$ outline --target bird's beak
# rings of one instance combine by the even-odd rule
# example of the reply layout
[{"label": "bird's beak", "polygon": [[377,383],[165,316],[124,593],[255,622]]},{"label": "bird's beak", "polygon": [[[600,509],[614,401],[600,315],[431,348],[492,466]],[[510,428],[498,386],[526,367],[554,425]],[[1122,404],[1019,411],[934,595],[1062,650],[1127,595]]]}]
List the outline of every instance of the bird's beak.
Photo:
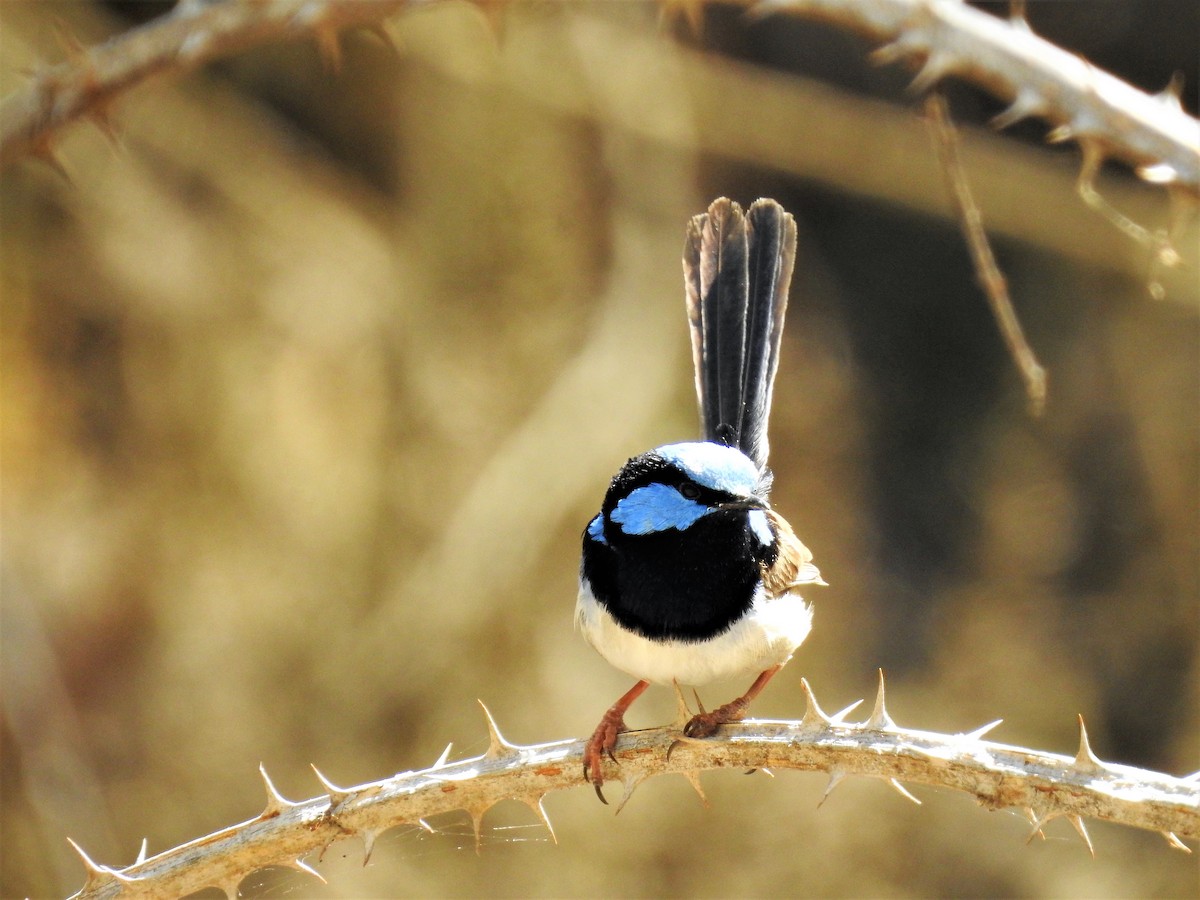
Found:
[{"label": "bird's beak", "polygon": [[738,510],[742,509],[751,510],[766,510],[770,509],[769,503],[764,499],[756,497],[751,497],[722,503],[717,508],[724,510]]}]

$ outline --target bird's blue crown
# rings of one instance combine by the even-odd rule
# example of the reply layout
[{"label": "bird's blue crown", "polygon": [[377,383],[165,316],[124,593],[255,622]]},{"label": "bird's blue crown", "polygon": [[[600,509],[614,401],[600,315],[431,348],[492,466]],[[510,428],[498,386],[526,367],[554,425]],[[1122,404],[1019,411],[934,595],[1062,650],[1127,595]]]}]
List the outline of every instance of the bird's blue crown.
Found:
[{"label": "bird's blue crown", "polygon": [[[606,509],[608,519],[626,535],[649,535],[671,530],[684,531],[702,517],[719,509],[721,503],[742,499],[764,499],[767,480],[751,459],[737,449],[712,442],[689,442],[665,445],[631,460],[614,479]],[[768,545],[773,538],[765,515],[761,510],[752,510],[748,522],[760,542]],[[589,522],[587,533],[595,541],[607,544],[604,513]]]}]

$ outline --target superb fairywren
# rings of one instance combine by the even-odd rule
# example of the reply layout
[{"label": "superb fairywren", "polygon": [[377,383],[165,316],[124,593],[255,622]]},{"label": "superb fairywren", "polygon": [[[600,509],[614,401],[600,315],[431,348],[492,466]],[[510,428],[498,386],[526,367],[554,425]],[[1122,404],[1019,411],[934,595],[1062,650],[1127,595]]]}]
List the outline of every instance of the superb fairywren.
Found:
[{"label": "superb fairywren", "polygon": [[761,673],[744,695],[714,710],[694,715],[683,730],[688,737],[708,737],[722,724],[742,718],[750,701],[788,660],[810,631],[812,610],[796,591],[803,584],[824,584],[810,554],[784,519],[770,507],[767,427],[796,243],[794,219],[772,200],[758,199],[745,214],[737,204],[721,197],[689,222],[683,264],[703,441],[665,445],[630,459],[610,482],[601,510],[584,529],[576,622],[586,639],[613,665],[640,680],[606,712],[584,750],[584,773],[602,800],[602,754],[612,755],[628,708],[650,683],[695,685],[750,672]]}]

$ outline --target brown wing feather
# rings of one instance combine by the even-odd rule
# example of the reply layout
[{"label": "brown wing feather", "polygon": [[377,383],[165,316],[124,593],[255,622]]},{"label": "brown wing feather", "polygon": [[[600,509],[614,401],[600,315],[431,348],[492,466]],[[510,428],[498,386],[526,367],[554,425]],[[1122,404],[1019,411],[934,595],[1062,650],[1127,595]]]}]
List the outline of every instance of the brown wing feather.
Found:
[{"label": "brown wing feather", "polygon": [[763,567],[762,576],[764,587],[771,596],[780,596],[803,584],[825,584],[818,570],[812,563],[812,553],[797,537],[788,522],[773,510],[766,510],[766,514],[777,537],[778,554],[773,565]]}]

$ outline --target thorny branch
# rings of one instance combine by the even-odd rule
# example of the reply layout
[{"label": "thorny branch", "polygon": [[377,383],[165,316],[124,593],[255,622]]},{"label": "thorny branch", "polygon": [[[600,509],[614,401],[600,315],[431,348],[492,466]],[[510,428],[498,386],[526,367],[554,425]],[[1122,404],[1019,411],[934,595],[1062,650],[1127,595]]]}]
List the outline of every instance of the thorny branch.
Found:
[{"label": "thorny branch", "polygon": [[90,118],[107,131],[112,128],[110,106],[120,94],[157,74],[188,69],[251,47],[306,37],[316,40],[327,62],[335,68],[340,60],[338,32],[351,26],[377,28],[409,0],[267,0],[255,3],[181,0],[170,13],[90,49],[81,48],[70,36],[64,35],[68,57],[63,63],[35,72],[29,86],[8,96],[0,107],[0,167],[31,153],[54,163],[52,142],[60,128],[81,118]]},{"label": "thorny branch", "polygon": [[1148,95],[1035,34],[1020,13],[1006,21],[953,0],[764,0],[753,5],[762,12],[783,12],[825,20],[886,43],[874,54],[878,62],[913,60],[921,65],[912,87],[923,92],[948,75],[972,82],[1011,105],[993,123],[1002,128],[1029,117],[1041,118],[1055,127],[1047,138],[1053,142],[1076,140],[1087,154],[1101,160],[1109,155],[1135,167],[1143,178],[1153,183],[1179,186],[1194,196],[1200,194],[1200,123],[1182,110],[1175,81],[1158,95]]},{"label": "thorny branch", "polygon": [[[827,772],[830,777],[826,795],[849,775],[881,778],[914,801],[900,781],[932,785],[966,792],[988,809],[1019,808],[1029,812],[1032,838],[1053,818],[1067,817],[1091,851],[1083,816],[1162,832],[1172,847],[1191,853],[1179,838],[1200,839],[1200,773],[1184,779],[1098,760],[1080,719],[1080,746],[1074,758],[982,740],[998,721],[965,734],[947,735],[902,728],[887,713],[882,672],[873,712],[860,724],[844,721],[857,704],[831,717],[823,713],[805,681],[808,706],[800,721],[752,720],[724,727],[717,736],[703,740],[681,739],[683,716],[673,725],[625,733],[617,746],[617,763],[607,763],[607,777],[624,784],[618,812],[642,781],[657,774],[681,773],[699,790],[700,770],[768,768]],[[501,800],[514,799],[528,804],[554,836],[541,801],[548,792],[581,786],[583,741],[569,740],[530,746],[515,746],[503,738],[485,707],[490,736],[489,750],[481,756],[450,763],[450,746],[430,768],[355,787],[337,787],[318,772],[324,795],[297,803],[282,799],[263,770],[268,804],[258,817],[148,858],[120,870],[97,865],[79,850],[89,874],[78,898],[174,897],[215,885],[234,898],[241,878],[267,865],[289,865],[321,877],[303,858],[345,837],[360,837],[368,861],[377,837],[386,829],[405,824],[426,826],[425,817],[462,809],[471,816],[478,844],[484,813]]]},{"label": "thorny branch", "polygon": [[[951,0],[759,0],[745,3],[758,16],[781,12],[824,19],[888,43],[875,54],[883,62],[909,58],[922,63],[913,87],[924,90],[949,74],[969,80],[1012,104],[995,124],[1005,126],[1034,115],[1054,125],[1050,140],[1076,140],[1092,160],[1112,156],[1133,165],[1148,180],[1177,187],[1194,196],[1200,195],[1200,123],[1182,111],[1177,94],[1170,89],[1151,97],[1034,34],[1019,15],[1007,22]],[[62,126],[85,117],[108,129],[109,107],[119,94],[157,73],[186,69],[252,46],[305,37],[315,39],[332,66],[339,60],[338,31],[352,26],[381,30],[384,19],[416,0],[264,0],[254,3],[182,1],[169,14],[88,50],[73,45],[65,62],[36,72],[30,85],[6,98],[0,108],[0,167],[31,153],[53,162],[53,140]],[[675,5],[700,8],[689,0],[672,0]],[[492,11],[499,5],[492,0],[485,5]]]}]

